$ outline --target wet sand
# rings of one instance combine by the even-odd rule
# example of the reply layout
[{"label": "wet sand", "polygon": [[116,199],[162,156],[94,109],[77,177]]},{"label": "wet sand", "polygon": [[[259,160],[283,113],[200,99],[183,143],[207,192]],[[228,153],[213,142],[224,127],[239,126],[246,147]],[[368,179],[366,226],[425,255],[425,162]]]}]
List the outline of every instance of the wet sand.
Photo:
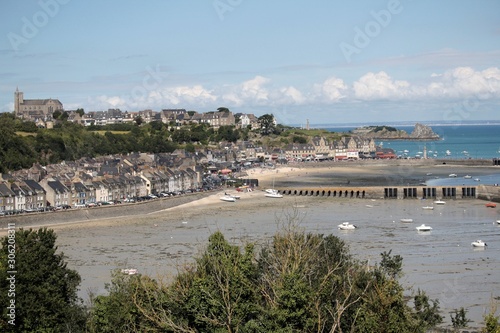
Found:
[{"label": "wet sand", "polygon": [[[235,190],[229,188],[200,199],[138,215],[124,215],[69,224],[60,223],[52,226],[57,232],[59,249],[65,253],[69,266],[77,270],[82,277],[80,296],[86,299],[89,290],[99,293],[105,293],[104,285],[110,281],[112,269],[137,268],[143,274],[173,276],[179,267],[192,261],[203,249],[211,233],[220,229],[228,239],[237,244],[248,240],[260,244],[270,240],[283,221],[297,213],[301,224],[307,231],[336,235],[346,240],[352,253],[372,264],[379,261],[381,252],[390,250],[404,257],[405,286],[425,289],[431,298],[439,298],[445,320],[449,321],[448,311],[464,306],[469,310],[469,317],[477,323],[481,321],[492,297],[499,297],[500,283],[497,277],[500,270],[500,228],[494,224],[500,215],[497,209],[486,209],[482,200],[455,200],[432,211],[423,211],[421,207],[429,204],[419,199],[397,200],[381,200],[285,196],[281,199],[266,198],[262,190],[275,184],[323,184],[340,179],[350,179],[352,183],[361,180],[373,185],[394,181],[419,179],[431,173],[445,177],[450,173],[465,174],[490,174],[500,169],[492,167],[472,167],[375,163],[368,165],[346,164],[327,165],[320,163],[306,167],[289,165],[278,169],[252,169],[247,177],[259,179],[260,190],[238,194],[242,198],[234,203],[219,200],[225,191],[236,194]],[[340,232],[336,226],[344,221],[351,221],[361,226],[353,232]],[[475,251],[469,244],[476,239],[483,239],[490,244],[485,251]],[[419,235],[414,227],[423,223],[430,224],[435,228],[429,235]],[[402,224],[398,220],[411,217],[416,221],[412,224]]]}]

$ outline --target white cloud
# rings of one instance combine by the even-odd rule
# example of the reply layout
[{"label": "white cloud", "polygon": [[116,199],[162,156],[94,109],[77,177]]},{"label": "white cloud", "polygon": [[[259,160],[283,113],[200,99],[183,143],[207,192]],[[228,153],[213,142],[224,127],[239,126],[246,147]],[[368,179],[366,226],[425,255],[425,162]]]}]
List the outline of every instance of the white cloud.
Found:
[{"label": "white cloud", "polygon": [[316,84],[313,89],[314,89],[314,94],[317,100],[327,102],[334,102],[338,101],[343,98],[345,98],[348,92],[348,88],[342,79],[334,77],[330,77],[321,84]]},{"label": "white cloud", "polygon": [[396,80],[384,71],[367,73],[361,76],[350,85],[341,78],[332,76],[319,83],[312,84],[310,91],[291,85],[276,85],[270,78],[258,75],[242,82],[211,87],[198,84],[160,87],[152,91],[138,92],[135,97],[132,92],[128,95],[118,96],[99,96],[89,101],[91,110],[113,108],[120,108],[126,110],[139,110],[147,108],[157,109],[172,107],[190,108],[201,111],[224,106],[231,108],[280,108],[290,106],[304,105],[322,107],[337,103],[352,104],[360,101],[369,102],[381,101],[388,102],[392,101],[401,102],[407,101],[421,105],[432,103],[460,101],[466,98],[472,97],[484,100],[500,98],[500,69],[496,67],[478,71],[470,67],[457,67],[444,72],[431,74],[425,82],[411,83],[405,80]]},{"label": "white cloud", "polygon": [[354,97],[358,99],[365,100],[390,99],[399,99],[411,96],[410,95],[410,84],[406,81],[393,80],[387,73],[382,71],[378,73],[374,73],[370,72],[366,74],[353,84],[353,89]]}]

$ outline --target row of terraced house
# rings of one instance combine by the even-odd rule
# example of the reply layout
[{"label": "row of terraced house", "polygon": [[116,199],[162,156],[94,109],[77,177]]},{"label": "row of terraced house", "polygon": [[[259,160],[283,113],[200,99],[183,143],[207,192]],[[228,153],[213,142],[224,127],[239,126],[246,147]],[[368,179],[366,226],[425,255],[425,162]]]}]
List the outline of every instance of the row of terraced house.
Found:
[{"label": "row of terraced house", "polygon": [[198,188],[202,186],[203,169],[198,166],[203,155],[196,154],[191,157],[181,157],[170,154],[149,155],[145,154],[132,154],[122,157],[105,157],[93,159],[84,159],[75,162],[50,165],[45,167],[35,164],[32,168],[19,171],[8,175],[4,174],[0,183],[0,215],[21,212],[43,211],[50,207],[82,207],[90,204],[114,202],[161,193],[176,193]]}]

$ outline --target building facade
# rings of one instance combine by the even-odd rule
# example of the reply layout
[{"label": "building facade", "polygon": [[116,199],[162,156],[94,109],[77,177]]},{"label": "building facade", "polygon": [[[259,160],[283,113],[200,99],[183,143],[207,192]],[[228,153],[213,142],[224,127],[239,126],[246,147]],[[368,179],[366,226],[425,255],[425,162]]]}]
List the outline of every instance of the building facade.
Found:
[{"label": "building facade", "polygon": [[58,110],[63,111],[63,104],[57,99],[37,99],[25,100],[23,92],[20,92],[17,87],[14,96],[14,107],[15,115],[18,117],[35,121],[40,120],[45,120],[51,118],[53,113]]}]

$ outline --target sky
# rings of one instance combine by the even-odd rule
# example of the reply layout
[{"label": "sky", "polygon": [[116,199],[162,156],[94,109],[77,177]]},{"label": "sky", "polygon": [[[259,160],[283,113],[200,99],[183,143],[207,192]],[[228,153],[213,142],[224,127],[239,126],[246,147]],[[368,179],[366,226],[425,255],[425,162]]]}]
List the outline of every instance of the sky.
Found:
[{"label": "sky", "polygon": [[148,0],[142,1],[120,0],[33,0],[1,0],[0,5],[0,112],[13,112],[16,87],[24,93],[24,99],[57,98],[67,110],[82,108],[87,112],[118,108],[124,111],[155,110],[177,108],[206,112],[225,106],[235,113],[273,114],[281,124],[292,125],[360,123],[407,121],[451,121],[500,120],[500,1],[494,0],[381,0],[342,1],[338,0],[274,0]]}]

